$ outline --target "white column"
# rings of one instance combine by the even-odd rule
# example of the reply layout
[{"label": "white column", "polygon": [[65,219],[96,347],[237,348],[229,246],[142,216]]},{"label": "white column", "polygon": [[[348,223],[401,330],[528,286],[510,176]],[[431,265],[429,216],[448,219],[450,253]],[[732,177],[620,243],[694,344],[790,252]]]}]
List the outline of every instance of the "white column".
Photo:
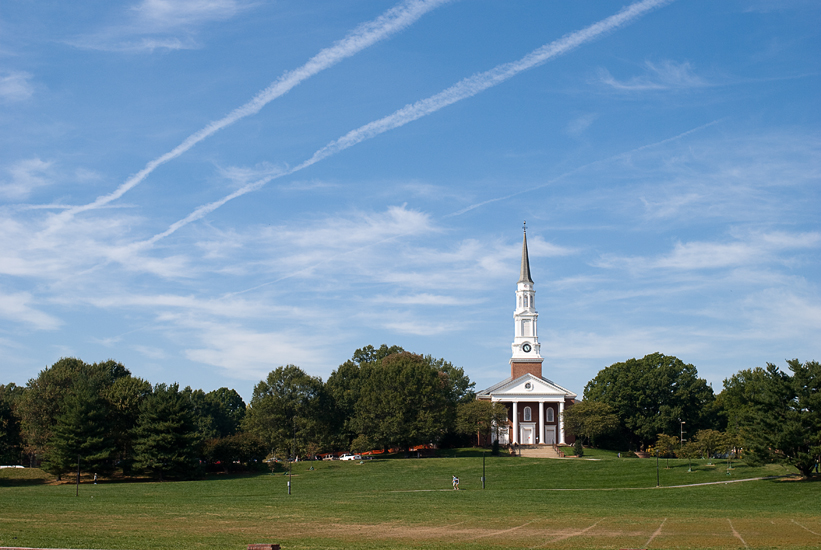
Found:
[{"label": "white column", "polygon": [[564,406],[564,401],[559,402],[559,415],[558,422],[559,440],[559,444],[562,445],[567,444],[565,443],[564,422],[563,418]]},{"label": "white column", "polygon": [[538,429],[539,437],[539,441],[541,444],[545,444],[545,432],[544,401],[539,401],[539,424]]},{"label": "white column", "polygon": [[512,443],[518,443],[519,438],[518,427],[518,401],[513,401],[513,410],[512,414],[513,418],[513,434]]}]

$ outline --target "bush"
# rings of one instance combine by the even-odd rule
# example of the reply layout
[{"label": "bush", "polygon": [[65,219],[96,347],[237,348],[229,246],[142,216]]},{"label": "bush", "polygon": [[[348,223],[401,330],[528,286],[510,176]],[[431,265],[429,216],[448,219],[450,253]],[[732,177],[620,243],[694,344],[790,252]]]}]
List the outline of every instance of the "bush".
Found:
[{"label": "bush", "polygon": [[584,455],[584,451],[582,442],[581,438],[577,438],[574,444],[574,450],[576,457],[580,457]]}]

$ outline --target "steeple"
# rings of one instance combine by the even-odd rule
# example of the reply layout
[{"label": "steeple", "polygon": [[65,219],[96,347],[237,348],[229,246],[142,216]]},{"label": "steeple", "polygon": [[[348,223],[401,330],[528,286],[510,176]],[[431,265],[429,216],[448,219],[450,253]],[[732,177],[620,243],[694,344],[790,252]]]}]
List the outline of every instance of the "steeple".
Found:
[{"label": "steeple", "polygon": [[535,292],[530,270],[526,236],[526,224],[524,230],[520,275],[517,285],[516,296],[516,308],[514,312],[514,340],[512,344],[511,371],[511,377],[515,379],[527,372],[541,378],[543,359],[540,354],[540,344],[538,340],[537,327],[538,313],[535,309]]},{"label": "steeple", "polygon": [[523,228],[524,232],[523,240],[521,264],[520,273],[520,277],[518,282],[522,283],[523,282],[533,284],[530,271],[529,259],[528,252],[526,234],[526,222]]}]

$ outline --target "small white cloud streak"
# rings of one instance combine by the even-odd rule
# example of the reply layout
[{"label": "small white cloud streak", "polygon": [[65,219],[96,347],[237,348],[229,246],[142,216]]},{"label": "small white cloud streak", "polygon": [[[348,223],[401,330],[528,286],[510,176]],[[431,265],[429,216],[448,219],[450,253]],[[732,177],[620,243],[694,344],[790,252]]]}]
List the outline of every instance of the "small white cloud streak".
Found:
[{"label": "small white cloud streak", "polygon": [[34,92],[34,88],[30,82],[32,75],[26,72],[17,71],[0,74],[0,102],[5,103],[21,102],[30,98]]},{"label": "small white cloud streak", "polygon": [[553,58],[566,53],[604,34],[627,24],[648,12],[669,3],[674,0],[644,0],[626,7],[616,14],[583,29],[566,35],[533,51],[518,61],[502,64],[488,71],[471,76],[435,95],[408,105],[390,115],[362,126],[316,151],[312,157],[298,165],[281,173],[268,176],[245,186],[219,200],[199,207],[185,218],[175,223],[165,231],[143,242],[139,246],[149,246],[191,222],[201,218],[234,198],[259,189],[274,179],[295,173],[333,155],[364,141],[433,113],[456,102],[472,97],[525,71],[538,66]]},{"label": "small white cloud streak", "polygon": [[649,74],[639,77],[635,77],[625,83],[617,80],[606,70],[600,70],[600,78],[601,82],[619,91],[649,91],[694,88],[708,85],[706,81],[693,73],[689,62],[678,64],[671,61],[664,61],[657,65],[647,60],[645,64]]},{"label": "small white cloud streak", "polygon": [[305,80],[374,44],[408,27],[426,13],[452,0],[408,0],[387,11],[374,20],[361,24],[344,38],[328,48],[322,50],[301,67],[285,73],[267,88],[260,92],[250,101],[234,110],[226,116],[209,124],[205,127],[187,138],[179,145],[167,153],[147,163],[144,168],[121,185],[114,192],[99,197],[93,202],[66,210],[60,216],[65,220],[78,213],[99,208],[119,198],[140,183],[158,167],[180,156],[205,139],[241,119],[257,113],[266,105],[286,93]]},{"label": "small white cloud streak", "polygon": [[573,137],[579,137],[599,116],[597,113],[587,113],[576,118],[567,124],[567,133]]}]

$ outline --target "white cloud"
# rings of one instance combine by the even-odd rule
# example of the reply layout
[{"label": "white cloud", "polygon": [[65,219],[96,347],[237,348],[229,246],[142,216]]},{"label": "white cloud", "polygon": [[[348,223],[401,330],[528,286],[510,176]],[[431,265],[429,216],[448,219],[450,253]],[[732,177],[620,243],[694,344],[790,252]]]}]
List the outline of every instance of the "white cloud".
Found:
[{"label": "white cloud", "polygon": [[241,9],[242,5],[234,0],[143,0],[140,4],[131,8],[138,18],[154,31],[172,28],[185,27],[201,24],[205,22],[223,20],[231,18]]},{"label": "white cloud", "polygon": [[407,314],[402,315],[390,314],[386,314],[387,321],[380,326],[398,334],[404,334],[420,336],[430,336],[442,334],[463,329],[461,325],[450,324],[427,321],[415,319],[409,319]]},{"label": "white cloud", "polygon": [[278,307],[261,302],[257,299],[245,299],[238,297],[212,298],[204,299],[189,295],[161,294],[143,294],[129,293],[112,293],[105,295],[95,294],[87,297],[82,301],[103,309],[126,309],[139,308],[153,311],[163,320],[172,320],[187,315],[198,317],[214,317],[240,319],[263,319],[275,314],[284,315],[293,315],[296,311],[292,308]]},{"label": "white cloud", "polygon": [[12,103],[24,101],[30,98],[34,93],[34,87],[31,83],[32,75],[26,72],[20,71],[9,71],[5,72],[0,72],[0,103]]},{"label": "white cloud", "polygon": [[467,303],[479,303],[479,300],[472,300],[467,302],[464,300],[452,295],[447,295],[423,293],[401,296],[376,295],[372,299],[373,303],[384,304],[413,305],[436,306],[461,306]]},{"label": "white cloud", "polygon": [[9,177],[4,181],[0,179],[0,197],[4,197],[10,199],[15,200],[27,198],[35,189],[48,185],[52,183],[51,162],[44,161],[39,158],[32,158],[19,161],[5,169]]},{"label": "white cloud", "polygon": [[321,364],[326,361],[322,349],[313,345],[310,339],[297,331],[269,332],[261,332],[230,324],[201,322],[197,323],[197,331],[203,347],[185,349],[185,356],[190,360],[218,367],[227,371],[231,377],[248,380],[260,380],[276,367],[288,364],[294,364],[302,366]]},{"label": "white cloud", "polygon": [[596,113],[587,113],[579,116],[570,121],[567,126],[566,132],[573,137],[580,137],[595,121],[600,116]]},{"label": "white cloud", "polygon": [[19,292],[11,294],[0,293],[0,317],[4,318],[13,322],[18,323],[22,322],[32,326],[38,330],[55,330],[63,324],[60,320],[52,316],[32,307],[33,297],[28,292]]},{"label": "white cloud", "polygon": [[168,356],[165,351],[159,348],[149,346],[137,345],[133,345],[131,348],[150,359],[159,360],[164,359]]},{"label": "white cloud", "polygon": [[598,267],[607,268],[621,267],[632,270],[665,269],[682,271],[729,268],[751,265],[762,265],[784,261],[782,254],[798,250],[817,249],[821,243],[821,233],[815,232],[798,233],[776,232],[768,233],[751,233],[741,236],[735,240],[722,242],[696,241],[675,243],[672,251],[664,255],[653,257],[622,257],[614,255],[604,255],[595,263]]},{"label": "white cloud", "polygon": [[142,0],[142,2],[127,9],[121,16],[122,22],[89,34],[73,38],[67,42],[76,47],[95,50],[138,53],[165,50],[195,49],[200,47],[197,37],[203,27],[209,23],[229,20],[241,11],[250,7],[253,3],[234,0]]},{"label": "white cloud", "polygon": [[684,89],[708,86],[708,82],[694,73],[689,62],[678,63],[668,60],[659,63],[645,62],[645,74],[625,81],[620,81],[613,77],[610,72],[605,69],[599,69],[599,81],[614,89],[627,92],[638,91],[651,91]]}]

